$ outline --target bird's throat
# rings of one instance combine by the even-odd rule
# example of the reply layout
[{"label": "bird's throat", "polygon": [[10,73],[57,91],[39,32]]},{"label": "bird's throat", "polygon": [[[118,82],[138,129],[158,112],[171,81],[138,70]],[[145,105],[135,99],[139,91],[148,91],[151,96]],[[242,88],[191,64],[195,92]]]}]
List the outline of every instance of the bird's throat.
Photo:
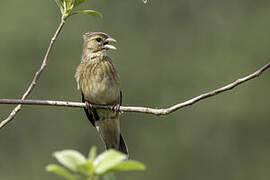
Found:
[{"label": "bird's throat", "polygon": [[94,52],[89,52],[85,54],[87,55],[82,58],[83,61],[87,61],[91,60],[89,61],[95,60],[102,59],[106,57],[107,55],[107,54],[106,50],[101,50]]}]

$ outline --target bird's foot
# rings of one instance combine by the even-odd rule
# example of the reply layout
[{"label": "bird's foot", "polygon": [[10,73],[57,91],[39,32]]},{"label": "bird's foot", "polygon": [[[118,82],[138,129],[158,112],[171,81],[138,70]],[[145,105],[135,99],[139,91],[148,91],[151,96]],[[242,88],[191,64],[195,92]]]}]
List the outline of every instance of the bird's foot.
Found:
[{"label": "bird's foot", "polygon": [[121,113],[120,108],[120,104],[116,104],[118,105],[114,105],[113,104],[112,109],[115,115],[118,113]]},{"label": "bird's foot", "polygon": [[91,104],[87,101],[85,101],[85,103],[89,112],[92,112],[93,108],[92,104]]}]

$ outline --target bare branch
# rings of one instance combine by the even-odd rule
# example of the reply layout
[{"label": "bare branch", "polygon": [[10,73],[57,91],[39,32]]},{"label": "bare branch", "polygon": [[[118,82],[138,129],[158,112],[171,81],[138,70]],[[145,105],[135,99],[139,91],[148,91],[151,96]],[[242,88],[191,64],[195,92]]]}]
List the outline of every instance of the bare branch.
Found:
[{"label": "bare branch", "polygon": [[[157,115],[164,115],[168,114],[185,107],[193,104],[199,101],[226,91],[230,90],[239,85],[245,82],[257,77],[263,73],[264,71],[270,67],[270,62],[259,69],[255,72],[249,75],[239,79],[225,86],[206,93],[200,95],[184,102],[174,105],[168,108],[161,109],[157,109],[146,107],[136,107],[122,106],[120,107],[120,111],[125,112],[136,112],[152,114]],[[40,100],[29,100],[9,99],[0,99],[0,104],[17,104],[38,105],[60,106],[69,107],[86,107],[86,103],[74,102],[62,101]],[[93,103],[93,107],[97,108],[106,109],[111,109],[114,107],[110,106],[100,105],[94,105]],[[3,120],[0,124],[0,130],[4,125]]]},{"label": "bare branch", "polygon": [[[25,100],[29,95],[33,89],[35,87],[38,80],[42,72],[45,68],[47,64],[48,57],[50,53],[55,41],[59,34],[65,23],[65,19],[63,18],[62,18],[60,23],[55,33],[51,39],[50,43],[47,50],[41,65],[38,71],[36,72],[34,77],[31,83],[26,91],[23,95],[21,99],[21,100]],[[0,128],[4,127],[6,124],[13,120],[15,116],[21,109],[22,104],[20,104],[16,106],[7,118],[0,123]]]}]

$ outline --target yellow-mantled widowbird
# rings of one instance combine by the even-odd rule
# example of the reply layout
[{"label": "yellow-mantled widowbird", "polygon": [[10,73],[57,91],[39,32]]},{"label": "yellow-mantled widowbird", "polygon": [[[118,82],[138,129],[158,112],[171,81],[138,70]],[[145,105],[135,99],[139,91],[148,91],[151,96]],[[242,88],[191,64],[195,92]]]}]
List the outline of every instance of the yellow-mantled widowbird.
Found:
[{"label": "yellow-mantled widowbird", "polygon": [[[88,119],[97,130],[101,138],[104,142],[107,149],[115,149],[128,155],[128,150],[122,135],[120,131],[119,112],[118,110],[122,100],[122,95],[120,89],[120,81],[118,73],[115,68],[110,57],[107,56],[107,50],[113,49],[113,50],[117,49],[112,45],[108,43],[113,42],[117,41],[108,35],[104,33],[98,32],[90,32],[83,35],[84,41],[83,50],[81,58],[81,62],[77,69],[75,76],[77,83],[78,89],[82,90],[81,91],[82,97],[82,102],[86,102],[88,107],[84,109]],[[92,107],[91,104],[104,105],[110,105],[114,107],[114,110],[108,109],[97,109]]]}]

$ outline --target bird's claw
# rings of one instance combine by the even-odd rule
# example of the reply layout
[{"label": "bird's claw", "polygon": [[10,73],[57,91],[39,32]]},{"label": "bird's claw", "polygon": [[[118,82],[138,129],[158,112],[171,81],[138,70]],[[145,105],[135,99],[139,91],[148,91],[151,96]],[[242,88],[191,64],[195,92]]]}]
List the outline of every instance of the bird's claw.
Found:
[{"label": "bird's claw", "polygon": [[120,109],[120,105],[118,103],[116,106],[115,104],[112,108],[112,109],[114,112],[116,114],[120,112],[121,114]]},{"label": "bird's claw", "polygon": [[87,107],[87,109],[91,112],[93,108],[92,104],[90,104],[87,100],[85,103]]}]

